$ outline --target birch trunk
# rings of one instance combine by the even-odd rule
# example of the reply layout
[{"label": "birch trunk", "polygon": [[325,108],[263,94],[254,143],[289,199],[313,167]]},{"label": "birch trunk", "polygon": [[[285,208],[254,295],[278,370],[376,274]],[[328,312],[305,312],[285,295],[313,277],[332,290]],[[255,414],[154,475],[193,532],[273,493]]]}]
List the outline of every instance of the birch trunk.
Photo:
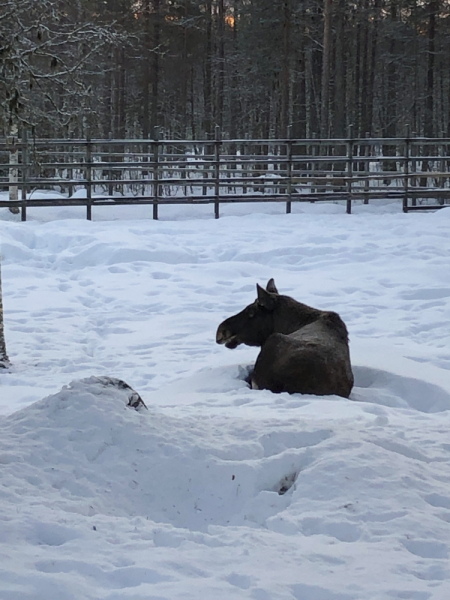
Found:
[{"label": "birch trunk", "polygon": [[[9,199],[12,201],[18,201],[19,197],[19,189],[18,185],[19,177],[19,171],[18,167],[19,161],[19,154],[17,145],[18,139],[18,124],[14,121],[11,126],[10,133],[9,170]],[[19,207],[10,207],[10,212],[17,215],[19,212]]]},{"label": "birch trunk", "polygon": [[4,333],[3,307],[2,291],[1,278],[1,255],[0,258],[0,368],[8,368],[10,365],[9,359],[7,355],[6,349],[6,345]]}]

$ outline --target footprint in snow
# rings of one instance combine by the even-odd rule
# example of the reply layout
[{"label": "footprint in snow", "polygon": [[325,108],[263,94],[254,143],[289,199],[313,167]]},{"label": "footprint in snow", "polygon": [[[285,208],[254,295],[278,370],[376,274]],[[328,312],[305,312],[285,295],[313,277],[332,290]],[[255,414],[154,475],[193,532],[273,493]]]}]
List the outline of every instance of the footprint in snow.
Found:
[{"label": "footprint in snow", "polygon": [[424,540],[404,540],[403,544],[407,551],[414,555],[424,559],[447,559],[449,554],[448,548],[446,544],[440,542]]},{"label": "footprint in snow", "polygon": [[356,595],[351,595],[347,593],[341,593],[321,586],[302,584],[295,584],[290,586],[293,594],[296,600],[360,600],[362,596]]}]

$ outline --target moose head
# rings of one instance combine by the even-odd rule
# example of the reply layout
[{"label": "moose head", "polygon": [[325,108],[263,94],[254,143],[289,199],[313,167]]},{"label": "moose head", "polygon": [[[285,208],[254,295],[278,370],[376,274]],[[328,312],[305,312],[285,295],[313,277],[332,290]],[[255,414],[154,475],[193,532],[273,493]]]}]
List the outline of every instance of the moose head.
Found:
[{"label": "moose head", "polygon": [[265,289],[257,284],[257,299],[236,315],[225,320],[219,327],[217,331],[216,340],[218,344],[224,344],[227,348],[232,349],[236,348],[239,344],[245,344],[251,346],[262,346],[268,337],[274,330],[273,318],[279,295],[273,279],[270,279]]}]

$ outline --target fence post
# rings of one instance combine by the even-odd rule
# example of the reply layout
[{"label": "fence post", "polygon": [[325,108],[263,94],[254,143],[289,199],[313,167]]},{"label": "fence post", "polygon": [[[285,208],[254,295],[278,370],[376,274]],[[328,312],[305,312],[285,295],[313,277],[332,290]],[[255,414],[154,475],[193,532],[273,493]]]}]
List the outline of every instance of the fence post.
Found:
[{"label": "fence post", "polygon": [[[365,191],[364,201],[363,201],[365,205],[369,204],[369,196],[370,178],[369,180],[370,174],[370,160],[366,160],[364,167],[365,172],[364,193]],[[370,148],[369,144],[366,144],[364,155],[370,158]],[[368,140],[370,137],[370,133],[366,132],[365,136]]]},{"label": "fence post", "polygon": [[[412,157],[411,164],[411,187],[417,188],[417,179],[415,175],[417,171],[417,160],[413,159],[416,155],[414,148],[418,146],[415,146],[411,141],[410,148],[410,153]],[[412,196],[411,206],[414,207],[417,205],[417,199],[416,194]],[[412,131],[412,138],[417,138],[417,133]]]},{"label": "fence post", "polygon": [[[183,145],[183,163],[182,167],[180,164],[181,173],[180,171],[180,177],[184,182],[182,188],[183,186],[183,193],[185,199],[187,197],[188,187],[187,183],[188,161],[188,157],[187,152],[188,148],[187,145]],[[178,154],[178,149],[177,152]],[[181,150],[180,153],[181,155]]]},{"label": "fence post", "polygon": [[215,218],[218,219],[219,217],[220,195],[220,153],[221,137],[221,133],[220,126],[216,124],[215,129],[215,203],[214,210]]},{"label": "fence post", "polygon": [[153,149],[153,197],[154,195],[153,204],[153,219],[158,221],[158,207],[159,185],[159,129],[157,125],[154,129],[154,133],[153,140],[154,138]]},{"label": "fence post", "polygon": [[409,123],[406,128],[406,133],[405,146],[404,153],[405,151],[404,170],[404,188],[403,207],[403,211],[405,214],[408,210],[408,200],[409,178],[409,169],[410,147],[410,128]]},{"label": "fence post", "polygon": [[[315,162],[311,162],[311,171],[313,179],[311,183],[310,193],[312,194],[316,193],[316,189],[317,188],[313,187],[314,181],[314,176],[316,169],[317,166]],[[312,157],[316,156],[316,146],[313,144],[311,147],[311,153]],[[313,131],[312,136],[313,141],[316,137],[316,135]],[[315,200],[311,200],[311,204],[315,202]]]},{"label": "fence post", "polygon": [[[77,161],[76,152],[76,146],[67,146],[67,153],[66,155],[67,159],[67,163],[73,163]],[[67,172],[67,176],[70,182],[72,182],[74,178],[73,172],[73,168],[69,167]],[[68,196],[69,198],[73,196],[74,188],[73,184],[69,183],[67,190]],[[73,133],[68,135],[73,137]]]},{"label": "fence post", "polygon": [[292,126],[289,124],[288,129],[287,154],[287,192],[288,200],[286,203],[286,213],[289,214],[291,213],[291,209],[292,203],[291,199],[292,195],[292,161],[293,153],[292,130]]},{"label": "fence post", "polygon": [[21,212],[21,221],[26,221],[27,203],[27,177],[29,165],[28,138],[28,132],[25,126],[22,131],[22,184],[21,197],[22,201]]},{"label": "fence post", "polygon": [[[444,154],[444,148],[443,144],[439,144],[439,156],[442,157],[440,161],[439,168],[439,169],[442,175],[444,173],[445,165],[445,161],[443,160]],[[443,189],[445,185],[445,177],[441,176],[439,180],[439,187]],[[438,200],[438,201],[440,205],[444,205],[445,199],[444,201],[444,196],[441,196]],[[440,137],[444,138],[445,136],[444,132],[442,132]]]},{"label": "fence post", "polygon": [[92,181],[92,146],[89,132],[86,139],[86,182],[87,202],[86,206],[87,212],[87,220],[92,220],[92,189],[91,185]]},{"label": "fence post", "polygon": [[[353,128],[349,126],[347,138],[335,140],[305,139],[293,139],[289,131],[285,139],[275,140],[282,148],[278,156],[255,154],[268,141],[254,140],[256,151],[251,145],[251,141],[246,137],[247,155],[231,156],[227,146],[239,143],[245,146],[245,140],[224,140],[220,128],[215,127],[215,137],[210,135],[206,141],[174,140],[165,139],[161,128],[155,129],[154,137],[145,140],[126,142],[148,146],[149,162],[144,165],[150,179],[135,180],[148,186],[142,203],[153,207],[153,218],[158,220],[159,204],[185,202],[185,198],[167,199],[172,186],[189,183],[189,178],[179,177],[178,170],[188,163],[186,149],[184,155],[170,152],[180,144],[185,145],[197,143],[208,147],[207,157],[199,163],[209,165],[209,179],[202,180],[202,174],[195,176],[195,182],[204,183],[210,195],[206,198],[199,197],[203,203],[214,204],[215,219],[220,218],[221,202],[245,201],[244,184],[257,187],[265,186],[280,202],[284,198],[286,214],[292,211],[292,206],[297,200],[308,201],[309,195],[298,196],[297,185],[310,184],[312,201],[346,201],[346,212],[351,214],[353,199],[369,200],[386,196],[396,198],[401,204],[404,213],[418,209],[433,210],[450,201],[450,159],[445,153],[450,145],[449,138],[419,139],[408,125],[400,138],[375,142],[366,136],[360,138]],[[59,140],[34,141],[30,132],[23,129],[19,140],[9,138],[2,144],[3,152],[16,154],[5,167],[4,187],[20,191],[16,200],[6,200],[3,204],[11,204],[24,222],[27,218],[28,206],[34,206],[29,197],[31,186],[38,185],[40,177],[48,186],[51,175],[44,171],[35,173],[40,157],[49,169],[56,169],[53,185],[68,186],[64,168],[75,168],[74,185],[78,180],[86,190],[86,197],[72,203],[86,206],[86,219],[93,219],[92,210],[97,201],[96,190],[106,182],[100,180],[98,171],[116,164],[125,171],[130,163],[99,162],[98,157],[114,146],[112,141],[91,139],[89,129],[85,129],[84,140],[67,140],[67,147]],[[389,189],[391,179],[382,184],[384,173],[372,173],[375,165],[381,164],[388,156],[378,156],[378,144],[396,145],[396,173],[391,175],[395,182],[395,190]],[[317,149],[328,144],[337,149],[336,160],[339,164],[339,183],[334,176],[330,183],[339,187],[339,195],[331,193],[322,165],[336,155],[330,155],[320,164]],[[421,177],[420,162],[423,157],[435,170],[428,173],[439,186],[433,205],[428,201],[421,206],[421,199],[433,195],[417,185]],[[256,158],[259,168],[268,164],[281,167],[276,171],[280,176],[263,185],[257,174],[249,179],[244,178]],[[54,162],[46,157],[49,142],[57,147],[58,162]],[[38,204],[48,206],[59,205],[61,201],[44,196]],[[229,176],[227,166],[233,162],[236,166],[236,183]],[[427,141],[435,146],[435,155],[421,148]],[[138,199],[118,198],[118,204],[136,204]],[[227,190],[230,180],[237,193],[229,197]],[[251,200],[266,202],[268,197],[262,195]],[[358,167],[365,163],[365,178]],[[72,163],[72,152],[76,152],[77,163]],[[8,171],[15,177],[8,182]],[[436,164],[440,164],[440,172],[435,172]],[[126,140],[116,140],[121,145]]]},{"label": "fence post", "polygon": [[245,178],[246,180],[248,176],[247,167],[248,163],[246,161],[246,151],[247,147],[245,143],[241,145],[240,152],[241,177],[242,179],[242,195],[247,194],[247,186],[245,182]]},{"label": "fence post", "polygon": [[353,138],[353,125],[349,125],[348,132],[349,138],[347,142],[347,190],[348,194],[346,210],[347,214],[351,214],[352,204],[352,188],[353,166],[354,163],[353,158],[353,145],[354,147]]},{"label": "fence post", "polygon": [[[109,142],[107,149],[108,172],[107,176],[108,180],[108,195],[113,197],[114,193],[114,186],[112,182],[115,179],[114,174],[114,170],[110,163],[114,163],[115,157],[113,153],[114,146]],[[113,138],[111,130],[108,134],[108,141],[111,142]]]},{"label": "fence post", "polygon": [[[205,143],[203,147],[203,173],[202,177],[203,181],[201,185],[202,185],[202,196],[208,196],[209,187],[208,183],[205,183],[205,180],[209,181],[209,173],[210,167],[209,152],[211,148],[210,144]],[[211,135],[212,135],[210,131],[206,132],[206,139],[211,139]]]}]

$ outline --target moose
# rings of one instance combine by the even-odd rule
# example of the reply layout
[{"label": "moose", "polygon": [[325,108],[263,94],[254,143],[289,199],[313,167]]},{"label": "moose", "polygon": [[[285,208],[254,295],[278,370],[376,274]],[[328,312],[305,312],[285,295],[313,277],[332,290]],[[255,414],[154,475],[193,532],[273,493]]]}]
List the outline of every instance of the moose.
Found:
[{"label": "moose", "polygon": [[243,310],[237,314],[228,318],[219,325],[216,336],[216,342],[232,350],[241,344],[261,347],[253,370],[248,377],[248,382],[253,389],[267,389],[276,393],[286,392],[319,395],[337,395],[348,398],[353,387],[354,379],[351,366],[347,328],[339,315],[335,312],[316,309],[301,303],[288,296],[279,294],[273,279],[270,279],[265,289],[257,284],[257,299]]}]

